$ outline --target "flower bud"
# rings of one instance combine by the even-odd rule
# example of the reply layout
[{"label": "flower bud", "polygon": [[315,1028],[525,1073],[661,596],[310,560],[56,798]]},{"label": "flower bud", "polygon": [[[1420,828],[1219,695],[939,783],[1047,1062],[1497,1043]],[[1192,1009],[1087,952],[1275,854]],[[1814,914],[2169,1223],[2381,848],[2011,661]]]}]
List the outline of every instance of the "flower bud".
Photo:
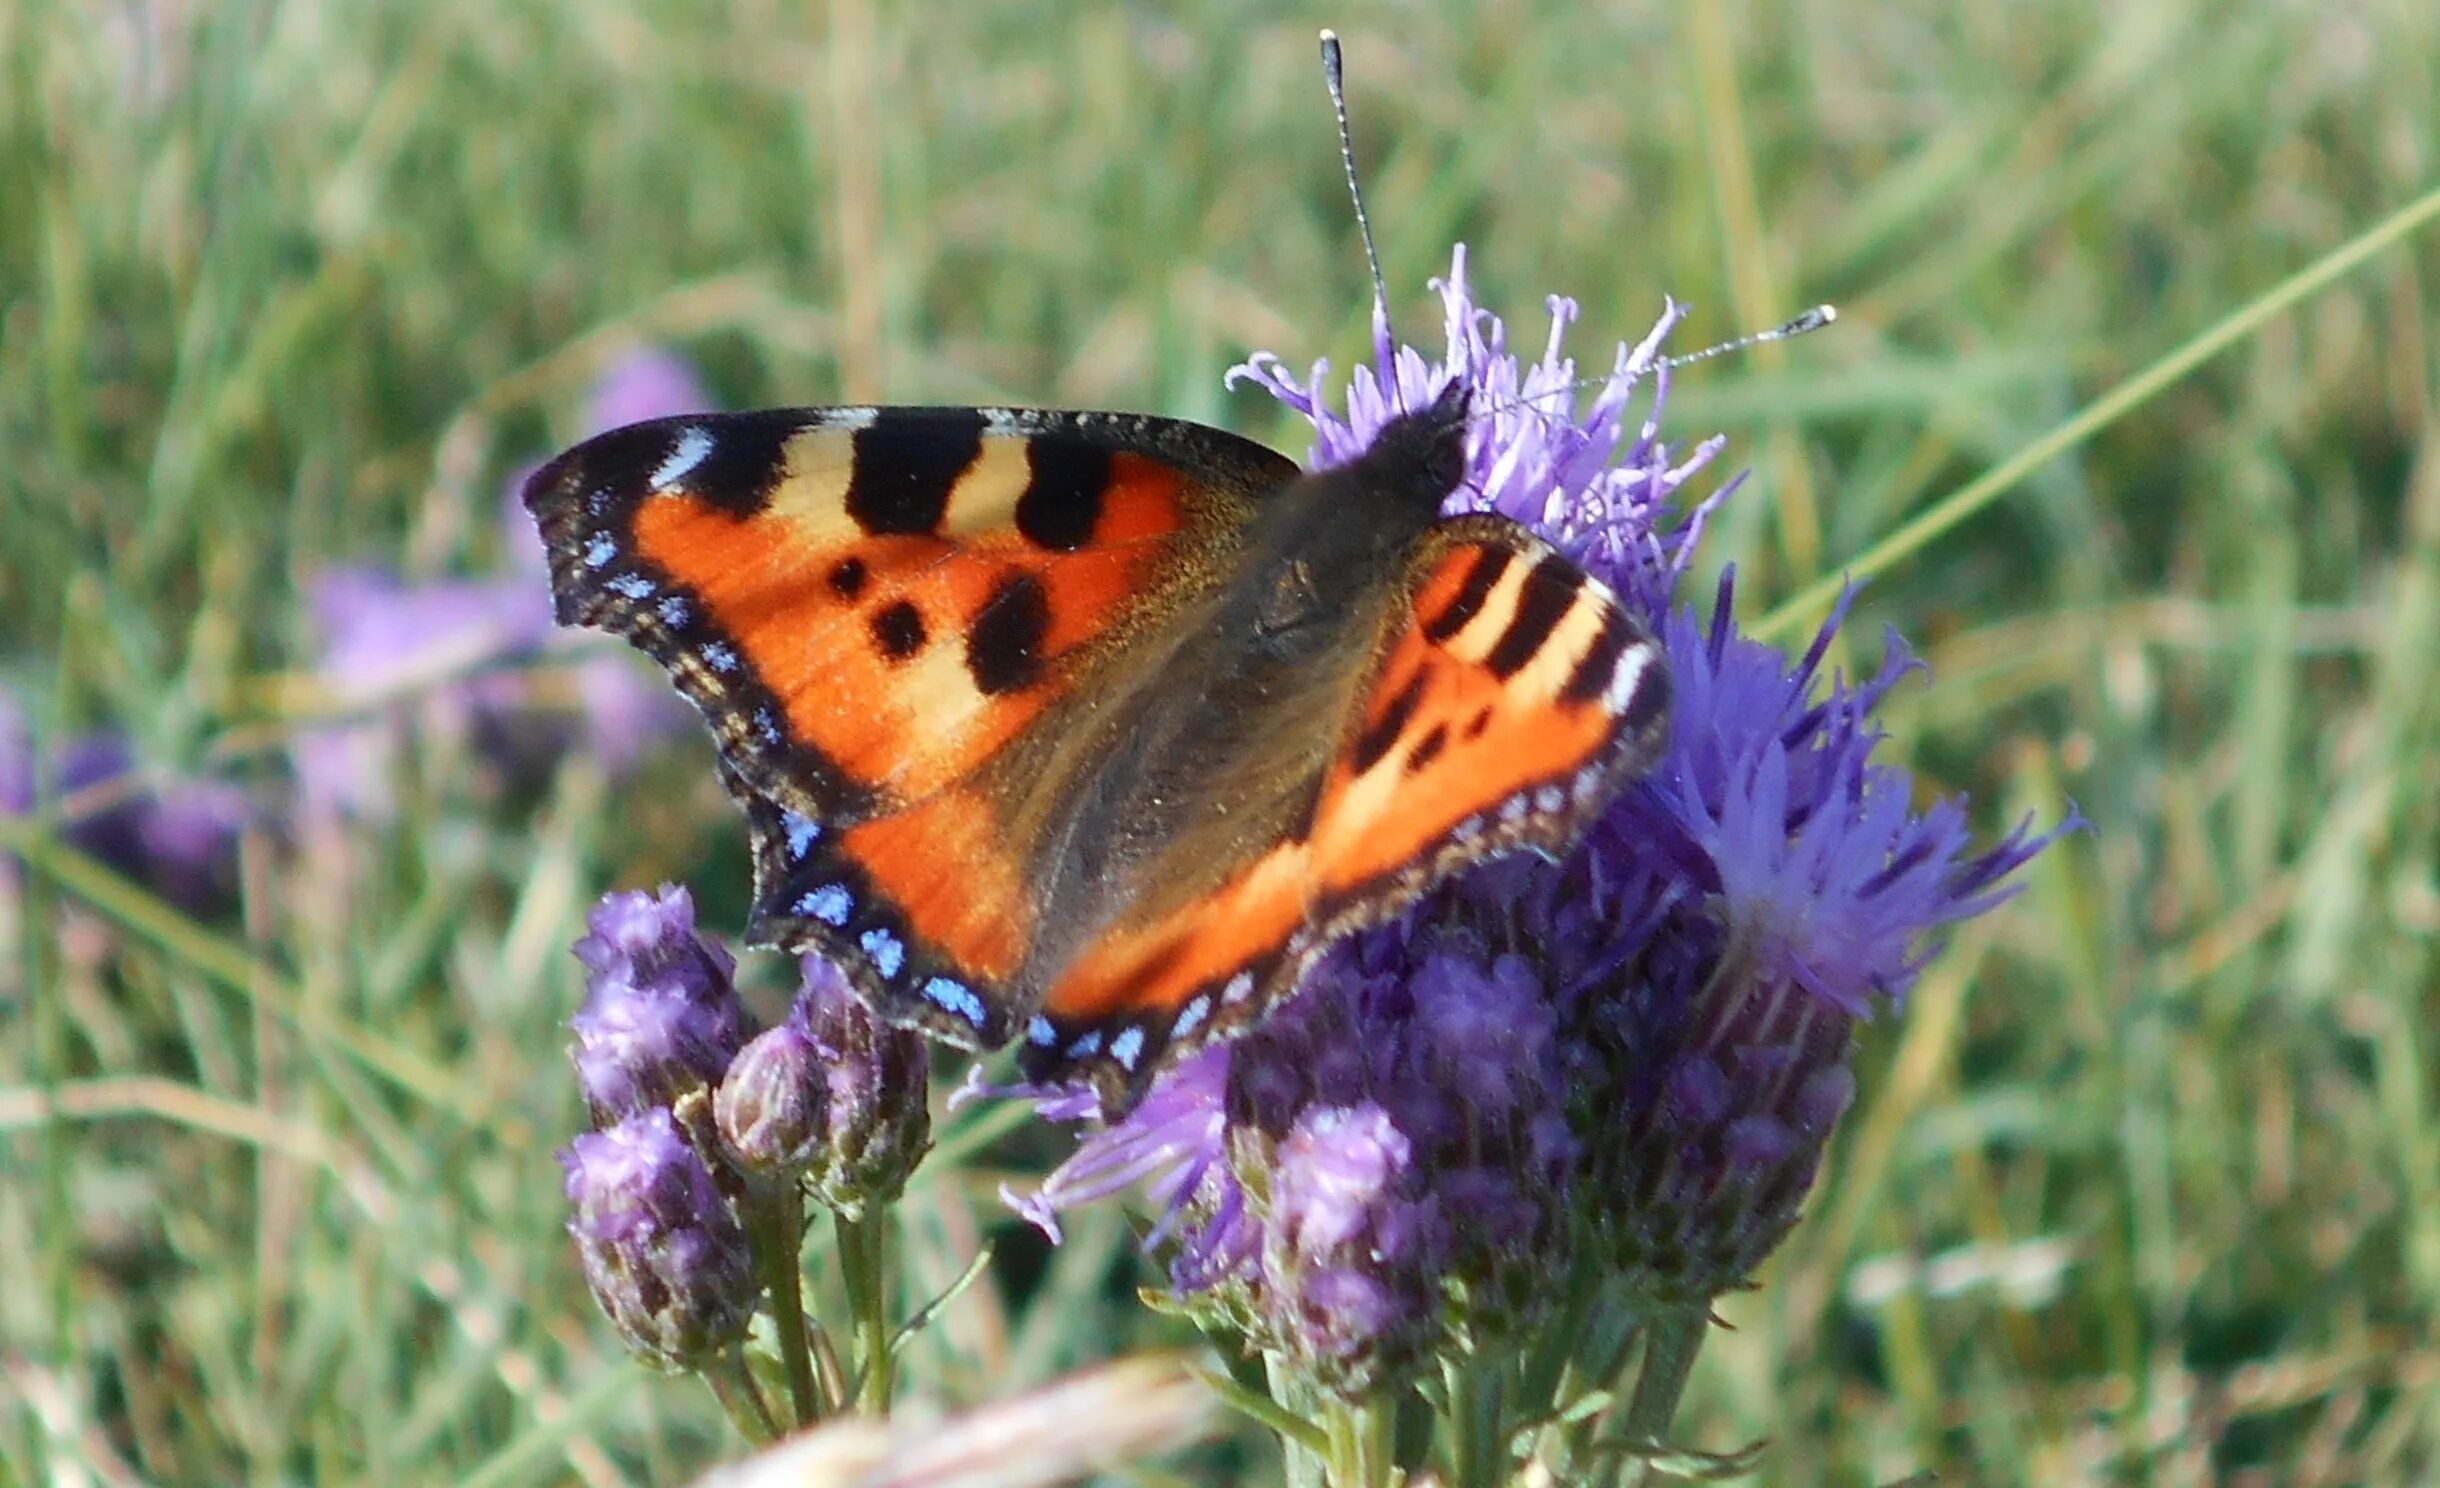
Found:
[{"label": "flower bud", "polygon": [[598,1132],[580,1134],[560,1156],[574,1213],[569,1225],[593,1295],[633,1354],[670,1373],[699,1367],[746,1334],[759,1296],[743,1225],[722,1195],[710,1170],[666,1110],[655,1108]]},{"label": "flower bud", "polygon": [[751,1041],[732,1064],[715,1098],[715,1116],[723,1141],[741,1171],[758,1177],[801,1176],[824,1203],[851,1217],[861,1217],[866,1204],[894,1200],[929,1144],[928,1053],[920,1034],[880,1023],[858,999],[834,965],[816,955],[802,960],[804,984],[785,1022]]},{"label": "flower bud", "polygon": [[824,1067],[835,1055],[812,1038],[802,1018],[795,1015],[748,1041],[730,1065],[714,1097],[714,1118],[724,1149],[740,1172],[758,1180],[801,1173],[810,1163],[828,1125]]},{"label": "flower bud", "polygon": [[1403,1377],[1420,1363],[1439,1323],[1439,1278],[1449,1238],[1436,1196],[1423,1193],[1412,1142],[1383,1107],[1369,1103],[1354,1107],[1309,1106],[1266,1157],[1270,1221],[1259,1286],[1271,1346],[1283,1350],[1324,1386],[1353,1398],[1383,1379]]},{"label": "flower bud", "polygon": [[1769,977],[1697,972],[1698,981],[1676,989],[1690,1015],[1681,1027],[1692,1048],[1671,1056],[1665,1047],[1644,1049],[1642,1058],[1660,1073],[1651,1096],[1638,1100],[1633,1066],[1613,1074],[1618,1082],[1604,1106],[1616,1122],[1603,1146],[1608,1217],[1629,1291],[1650,1304],[1692,1306],[1743,1283],[1797,1220],[1833,1127],[1852,1095],[1852,1020],[1840,1011]]}]

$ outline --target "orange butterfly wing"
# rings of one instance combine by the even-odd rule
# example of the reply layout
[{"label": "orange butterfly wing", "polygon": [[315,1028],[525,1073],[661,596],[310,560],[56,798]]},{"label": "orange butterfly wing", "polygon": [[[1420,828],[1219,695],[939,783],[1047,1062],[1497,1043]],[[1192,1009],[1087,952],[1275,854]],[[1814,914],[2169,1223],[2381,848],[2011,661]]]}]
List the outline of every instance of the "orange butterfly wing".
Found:
[{"label": "orange butterfly wing", "polygon": [[1025,1032],[1027,1075],[1040,1080],[1091,1079],[1113,1105],[1130,1102],[1162,1059],[1246,1021],[1292,990],[1307,964],[1340,935],[1393,917],[1434,884],[1471,862],[1517,849],[1559,849],[1659,755],[1665,741],[1669,688],[1663,656],[1649,632],[1605,587],[1516,523],[1476,515],[1434,525],[1413,552],[1403,602],[1394,607],[1304,831],[1243,866],[1215,892],[1140,922],[1120,922],[1064,970]]},{"label": "orange butterfly wing", "polygon": [[1010,988],[1036,933],[1022,838],[1009,832],[990,773],[1011,763],[1013,745],[1158,618],[1220,583],[1261,499],[1299,474],[1295,464],[1253,443],[1193,424],[1123,415],[996,410],[839,408],[680,417],[631,426],[582,443],[537,473],[524,493],[549,548],[559,620],[621,632],[658,660],[713,726],[730,788],[747,809],[758,863],[754,938],[832,954],[885,1013],[921,1021],[964,1043],[1004,1041]]}]

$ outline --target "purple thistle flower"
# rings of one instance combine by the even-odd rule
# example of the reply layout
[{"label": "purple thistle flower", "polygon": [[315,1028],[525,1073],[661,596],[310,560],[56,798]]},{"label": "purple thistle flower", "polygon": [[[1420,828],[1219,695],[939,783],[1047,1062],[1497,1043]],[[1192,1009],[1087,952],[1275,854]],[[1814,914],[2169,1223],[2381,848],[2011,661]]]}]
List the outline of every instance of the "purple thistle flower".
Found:
[{"label": "purple thistle flower", "polygon": [[652,1108],[671,1106],[688,1093],[719,1083],[742,1044],[745,1012],[732,987],[733,957],[721,946],[696,935],[691,898],[685,888],[666,886],[656,894],[634,891],[607,894],[589,915],[590,933],[575,943],[574,953],[587,969],[588,999],[570,1023],[578,1039],[572,1053],[581,1086],[599,1125]]},{"label": "purple thistle flower", "polygon": [[883,1025],[863,1006],[834,964],[810,954],[801,960],[803,985],[786,1020],[749,1042],[728,1069],[715,1098],[714,1115],[726,1149],[741,1170],[761,1178],[801,1179],[829,1206],[850,1218],[862,1218],[868,1205],[893,1202],[929,1145],[928,1047],[919,1032]]},{"label": "purple thistle flower", "polygon": [[[1343,419],[1323,399],[1329,363],[1319,359],[1301,382],[1274,355],[1258,353],[1228,374],[1227,382],[1251,381],[1316,425],[1308,462],[1318,468],[1343,463],[1363,451],[1386,423],[1403,411],[1424,407],[1453,379],[1473,392],[1466,471],[1443,512],[1496,511],[1532,528],[1653,614],[1663,609],[1712,505],[1728,494],[1724,490],[1696,506],[1671,542],[1656,535],[1676,492],[1725,447],[1725,436],[1712,436],[1679,459],[1656,436],[1669,376],[1658,351],[1685,311],[1669,301],[1653,330],[1635,347],[1622,346],[1590,407],[1577,415],[1577,364],[1562,354],[1563,331],[1580,313],[1573,299],[1549,296],[1550,328],[1541,359],[1524,365],[1507,351],[1505,324],[1472,302],[1463,244],[1455,247],[1449,279],[1433,283],[1443,300],[1446,353],[1432,361],[1411,347],[1392,347],[1376,323],[1376,366],[1355,368],[1348,391],[1349,414]],[[1630,442],[1625,421],[1632,395],[1648,376],[1655,387],[1650,409]]]},{"label": "purple thistle flower", "polygon": [[576,1138],[560,1155],[573,1214],[569,1224],[593,1296],[634,1354],[666,1372],[700,1368],[720,1351],[744,1337],[759,1298],[747,1235],[707,1165],[667,1110],[655,1108]]},{"label": "purple thistle flower", "polygon": [[[1420,1358],[1400,1329],[1420,1315],[1473,1334],[1531,1326],[1576,1245],[1593,1244],[1637,1305],[1697,1305],[1744,1279],[1793,1222],[1832,1126],[1854,1094],[1846,1063],[1855,1020],[1903,997],[1944,929],[2005,899],[2011,876],[2053,837],[2021,828],[1976,854],[1958,801],[1915,810],[1905,772],[1874,761],[1874,708],[1917,665],[1893,637],[1881,671],[1859,686],[1820,673],[1844,606],[1797,661],[1737,633],[1725,578],[1705,622],[1676,596],[1716,494],[1689,506],[1679,490],[1721,447],[1714,438],[1681,455],[1656,439],[1667,374],[1657,355],[1678,309],[1618,358],[1583,412],[1560,338],[1576,307],[1557,297],[1541,360],[1520,367],[1498,320],[1472,305],[1461,248],[1443,284],[1448,351],[1436,361],[1380,340],[1374,367],[1356,369],[1344,419],[1322,403],[1323,365],[1301,382],[1265,355],[1236,370],[1315,422],[1314,464],[1348,460],[1401,410],[1426,405],[1454,378],[1474,395],[1466,474],[1446,509],[1497,511],[1530,525],[1607,581],[1662,637],[1677,697],[1667,755],[1557,865],[1515,857],[1461,874],[1390,925],[1350,938],[1319,963],[1296,998],[1238,1041],[1166,1074],[1129,1117],[1092,1136],[1022,1209],[1040,1223],[1129,1179],[1146,1178],[1169,1212],[1154,1236],[1173,1245],[1171,1282],[1188,1308],[1248,1327],[1253,1346],[1301,1358],[1333,1390],[1357,1388]],[[1630,435],[1628,401],[1649,375],[1653,404]],[[1340,1251],[1313,1241],[1362,1234],[1369,1244]]]}]

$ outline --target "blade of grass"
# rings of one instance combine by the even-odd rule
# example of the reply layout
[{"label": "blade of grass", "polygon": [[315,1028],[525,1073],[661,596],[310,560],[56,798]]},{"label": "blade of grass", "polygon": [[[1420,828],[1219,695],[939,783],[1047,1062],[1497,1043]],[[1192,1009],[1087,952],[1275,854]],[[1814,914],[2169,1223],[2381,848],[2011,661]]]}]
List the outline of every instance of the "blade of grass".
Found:
[{"label": "blade of grass", "polygon": [[2440,216],[2440,188],[2435,188],[2180,346],[2017,453],[1899,527],[1838,572],[1825,575],[1774,608],[1751,629],[1763,639],[1782,639],[1827,613],[1845,587],[1888,570],[1975,515],[2050,460],[2098,434],[2208,360],[2244,339],[2272,318],[2311,297],[2363,263]]}]

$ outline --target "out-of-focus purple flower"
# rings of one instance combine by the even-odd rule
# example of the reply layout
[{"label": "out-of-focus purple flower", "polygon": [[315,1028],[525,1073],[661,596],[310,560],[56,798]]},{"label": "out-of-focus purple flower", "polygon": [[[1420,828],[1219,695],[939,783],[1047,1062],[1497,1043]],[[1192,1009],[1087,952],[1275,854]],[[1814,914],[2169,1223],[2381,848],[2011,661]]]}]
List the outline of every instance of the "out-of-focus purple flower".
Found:
[{"label": "out-of-focus purple flower", "polygon": [[581,1085],[599,1125],[653,1107],[668,1107],[690,1092],[708,1090],[719,1082],[743,1043],[746,1015],[730,981],[735,962],[724,947],[696,935],[691,897],[684,888],[665,886],[658,894],[632,891],[606,895],[589,916],[590,932],[573,949],[587,969],[588,999],[570,1022],[578,1040],[572,1052]]},{"label": "out-of-focus purple flower", "polygon": [[727,1071],[715,1099],[714,1114],[725,1145],[740,1169],[761,1178],[802,1179],[828,1206],[852,1219],[896,1198],[929,1144],[928,1047],[919,1033],[879,1023],[861,1003],[834,964],[810,954],[802,959],[803,985],[785,1022],[750,1041]]},{"label": "out-of-focus purple flower", "polygon": [[0,689],[0,811],[19,816],[31,810],[35,794],[34,755],[30,729],[22,710],[9,692]]},{"label": "out-of-focus purple flower", "polygon": [[[1726,580],[1703,619],[1677,595],[1714,497],[1688,506],[1679,490],[1721,447],[1715,438],[1680,456],[1656,439],[1666,374],[1657,353],[1678,312],[1620,355],[1583,411],[1559,342],[1575,306],[1553,298],[1551,336],[1538,363],[1520,368],[1498,321],[1471,303],[1461,248],[1442,290],[1449,350],[1435,361],[1380,339],[1375,366],[1355,371],[1345,419],[1322,403],[1323,366],[1302,382],[1264,355],[1239,370],[1316,423],[1315,463],[1352,458],[1400,411],[1428,405],[1454,378],[1473,392],[1466,478],[1446,509],[1497,511],[1532,526],[1611,584],[1664,641],[1677,696],[1667,755],[1555,865],[1523,857],[1482,865],[1438,889],[1398,921],[1343,942],[1319,963],[1296,998],[1232,1046],[1205,1052],[1159,1080],[1135,1113],[1089,1138],[1023,1209],[1039,1223],[1128,1179],[1146,1178],[1169,1211],[1156,1235],[1173,1245],[1172,1286],[1190,1309],[1249,1330],[1254,1347],[1308,1360],[1325,1386],[1344,1391],[1418,1359],[1347,1344],[1431,1308],[1473,1340],[1530,1324],[1588,1244],[1635,1307],[1697,1306],[1744,1279],[1793,1222],[1832,1126],[1854,1094],[1847,1062],[1855,1020],[1902,998],[1943,930],[2006,897],[2009,877],[2051,839],[2022,828],[1977,854],[1955,800],[1916,811],[1905,772],[1874,761],[1873,709],[1916,666],[1893,638],[1882,670],[1859,686],[1820,673],[1839,615],[1797,660],[1736,633]],[[1299,1265],[1313,1237],[1369,1235],[1340,1265]],[[1628,399],[1649,378],[1653,404],[1631,431]]]},{"label": "out-of-focus purple flower", "polygon": [[692,366],[680,357],[657,347],[644,347],[613,364],[589,390],[584,407],[584,431],[588,436],[654,418],[711,411],[715,405]]},{"label": "out-of-focus purple flower", "polygon": [[663,1371],[695,1370],[744,1337],[759,1298],[746,1232],[703,1158],[688,1141],[669,1111],[656,1106],[600,1130],[581,1134],[560,1155],[573,1214],[569,1223],[590,1289],[632,1352]]},{"label": "out-of-focus purple flower", "polygon": [[343,566],[323,571],[308,587],[327,685],[342,702],[357,704],[385,700],[464,676],[470,670],[539,645],[553,629],[549,595],[524,584],[463,580],[412,583],[372,566]]},{"label": "out-of-focus purple flower", "polygon": [[[653,744],[686,728],[691,716],[680,699],[638,657],[591,648],[578,652],[552,624],[547,568],[538,535],[518,498],[525,471],[505,490],[503,527],[512,572],[505,578],[409,582],[388,571],[359,565],[328,569],[309,585],[309,601],[320,643],[319,676],[335,701],[347,706],[414,703],[413,724],[422,729],[469,735],[516,777],[581,746],[612,775],[625,771]],[[391,814],[390,788],[407,721],[396,714],[309,730],[297,739],[292,759],[307,812],[381,821]],[[614,365],[587,395],[583,433],[592,434],[647,418],[708,408],[712,403],[687,363],[667,352],[647,348]],[[560,654],[571,656],[572,696],[555,699],[538,693],[530,678],[503,668]]]},{"label": "out-of-focus purple flower", "polygon": [[613,777],[634,768],[650,749],[700,723],[679,694],[640,656],[596,649],[574,660],[572,673],[583,750]]},{"label": "out-of-focus purple flower", "polygon": [[411,704],[423,730],[463,734],[514,716],[522,706],[522,683],[510,675],[471,675],[537,649],[552,629],[547,590],[528,583],[466,580],[413,584],[380,569],[358,565],[327,569],[308,583],[308,598],[321,648],[319,675],[335,702],[346,707],[386,709],[382,716],[304,731],[291,750],[302,803],[308,813],[382,820],[392,813],[390,785],[405,738],[397,710]]},{"label": "out-of-focus purple flower", "polygon": [[[190,913],[205,916],[226,911],[236,899],[238,839],[254,814],[244,790],[228,781],[174,778],[147,783],[125,739],[99,731],[72,740],[50,754],[48,784],[61,805],[61,839]],[[18,816],[34,810],[37,760],[23,716],[12,699],[0,694],[0,810]]]}]

